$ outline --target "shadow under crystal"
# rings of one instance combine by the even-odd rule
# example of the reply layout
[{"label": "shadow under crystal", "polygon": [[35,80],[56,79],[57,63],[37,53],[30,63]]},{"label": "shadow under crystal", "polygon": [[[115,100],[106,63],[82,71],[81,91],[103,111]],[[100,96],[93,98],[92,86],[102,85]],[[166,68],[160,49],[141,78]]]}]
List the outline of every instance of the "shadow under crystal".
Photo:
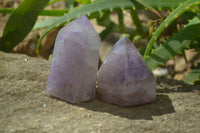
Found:
[{"label": "shadow under crystal", "polygon": [[158,94],[156,95],[156,99],[153,103],[141,105],[135,106],[123,107],[115,105],[105,103],[101,101],[97,98],[95,100],[77,104],[76,106],[82,107],[90,110],[100,112],[105,112],[114,115],[129,119],[138,119],[153,120],[152,116],[160,116],[165,114],[174,113],[175,111],[171,101],[167,95],[162,94]]}]

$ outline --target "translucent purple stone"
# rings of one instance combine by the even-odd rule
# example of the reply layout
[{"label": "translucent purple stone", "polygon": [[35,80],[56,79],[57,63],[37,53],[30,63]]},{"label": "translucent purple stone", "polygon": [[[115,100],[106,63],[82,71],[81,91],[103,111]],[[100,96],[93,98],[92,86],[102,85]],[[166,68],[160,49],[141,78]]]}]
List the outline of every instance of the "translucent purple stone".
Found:
[{"label": "translucent purple stone", "polygon": [[63,100],[67,101],[71,103],[76,103],[91,100],[95,98],[96,81],[98,66],[99,54],[100,44],[100,40],[99,36],[88,19],[88,18],[84,15],[73,21],[61,29],[58,34],[56,38],[53,54],[48,82],[47,88],[47,92],[51,95]]},{"label": "translucent purple stone", "polygon": [[135,47],[129,40],[126,36],[117,42],[105,60],[100,69],[98,73],[98,86],[97,90],[100,96],[101,100],[102,100],[108,103],[124,106],[128,106],[142,104],[149,103],[155,100],[156,94],[156,81],[152,74],[152,73],[148,68],[143,59]]}]

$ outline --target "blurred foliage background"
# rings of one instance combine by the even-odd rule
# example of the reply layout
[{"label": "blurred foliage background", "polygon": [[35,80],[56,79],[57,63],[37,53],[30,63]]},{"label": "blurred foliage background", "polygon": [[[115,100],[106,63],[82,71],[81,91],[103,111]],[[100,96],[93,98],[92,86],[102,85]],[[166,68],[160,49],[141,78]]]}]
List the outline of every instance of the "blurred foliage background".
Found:
[{"label": "blurred foliage background", "polygon": [[[199,50],[200,44],[200,0],[117,0],[22,0],[1,0],[0,3],[0,38],[0,50],[7,52],[11,52],[24,53],[30,56],[39,56],[48,59],[52,52],[55,38],[58,31],[62,26],[82,15],[86,14],[91,21],[101,38],[102,42],[102,51],[109,51],[118,39],[123,36],[128,36],[130,40],[134,43],[144,58],[147,64],[156,76],[178,79],[190,84],[199,84],[200,78]],[[106,53],[101,52],[101,60],[105,59]]]}]

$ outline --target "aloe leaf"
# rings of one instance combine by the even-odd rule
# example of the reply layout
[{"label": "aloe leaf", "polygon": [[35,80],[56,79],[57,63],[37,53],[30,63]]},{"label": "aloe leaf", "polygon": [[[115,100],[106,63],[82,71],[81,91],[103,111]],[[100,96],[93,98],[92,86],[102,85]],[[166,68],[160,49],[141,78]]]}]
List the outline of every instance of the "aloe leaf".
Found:
[{"label": "aloe leaf", "polygon": [[62,1],[67,1],[65,0],[50,0],[48,4],[49,5],[50,5],[57,2]]},{"label": "aloe leaf", "polygon": [[[51,10],[48,10],[44,9],[44,11],[43,9],[39,15],[44,16],[62,16],[67,13],[68,13],[69,10],[67,9]],[[0,13],[11,13],[16,9],[12,8],[2,8],[1,10],[0,8]]]},{"label": "aloe leaf", "polygon": [[145,2],[150,5],[156,9],[163,10],[170,10],[174,9],[181,3],[186,1],[188,0],[146,0]]},{"label": "aloe leaf", "polygon": [[185,82],[189,84],[196,84],[197,81],[200,81],[200,69],[194,69],[189,73],[187,73],[183,80]]},{"label": "aloe leaf", "polygon": [[1,8],[0,11],[0,13],[11,13],[16,9],[12,8]]},{"label": "aloe leaf", "polygon": [[[144,2],[148,3],[146,4],[152,5],[154,8],[159,9],[165,9],[169,10],[174,9],[177,5],[178,7],[179,2],[186,1],[186,0],[155,0],[149,0]],[[117,2],[122,0],[115,0],[116,3],[110,0],[101,0],[100,3],[103,3],[104,1],[104,5],[106,2],[106,5],[110,5],[110,7],[108,6],[104,7],[106,8],[97,8],[96,12],[104,12],[104,10],[107,10],[113,9],[112,5],[119,5],[115,7],[115,9],[119,9],[128,8],[132,5],[124,4],[120,5],[120,4],[122,4]],[[55,22],[55,18],[50,18],[46,20],[41,20],[37,23],[39,23],[38,25],[36,22],[34,29],[45,28],[51,25],[51,24]],[[131,8],[132,10],[139,9],[144,9],[145,7],[132,0],[133,5],[135,5]],[[86,0],[87,1],[81,0],[73,0],[84,4],[92,3],[91,2],[92,0]],[[126,3],[130,3],[132,1],[130,0],[124,0],[124,2],[129,1]],[[89,9],[88,13],[89,17],[91,16],[90,11]],[[51,0],[55,2],[58,1],[63,1],[61,0]],[[77,8],[73,10],[81,10]],[[110,2],[112,2],[111,6],[110,4]],[[39,24],[41,23],[43,23],[43,25]],[[95,13],[93,10],[92,13]],[[84,8],[84,5],[83,7],[80,8]],[[96,1],[97,0],[93,0],[94,1]],[[97,2],[93,2],[95,3]],[[127,5],[127,7],[125,6]],[[102,10],[100,9],[104,9]],[[87,6],[86,7],[87,9]],[[42,22],[43,21],[45,22]]]},{"label": "aloe leaf", "polygon": [[47,4],[48,4],[49,0],[23,0],[23,1],[19,6],[11,15],[8,20],[3,33],[0,44],[0,49],[7,52],[9,51],[20,42],[24,39],[31,30],[34,25],[37,18],[39,14]]},{"label": "aloe leaf", "polygon": [[132,9],[130,9],[130,12],[132,20],[134,23],[137,29],[138,33],[139,33],[143,34],[144,30],[141,22],[138,16],[136,11]]},{"label": "aloe leaf", "polygon": [[88,4],[92,2],[96,1],[98,0],[73,0],[75,1],[82,4]]},{"label": "aloe leaf", "polygon": [[68,0],[68,7],[69,11],[74,7],[73,2],[73,0]]},{"label": "aloe leaf", "polygon": [[157,15],[157,16],[162,17],[159,12],[155,9],[149,4],[144,0],[135,0],[142,5],[150,10]]},{"label": "aloe leaf", "polygon": [[[88,4],[92,2],[96,1],[98,0],[73,0],[73,1],[83,4]],[[71,0],[50,0],[50,3],[49,1],[48,5],[61,1],[68,1],[69,2]]]},{"label": "aloe leaf", "polygon": [[118,21],[121,33],[122,31],[123,33],[125,25],[124,24],[123,13],[121,9],[118,9],[117,11],[118,17]]},{"label": "aloe leaf", "polygon": [[195,49],[200,52],[200,51],[196,49],[200,49],[200,45],[198,44],[200,44],[200,40],[198,41],[197,41],[193,43],[191,43],[189,47],[191,48],[189,49]]},{"label": "aloe leaf", "polygon": [[70,11],[67,9],[60,9],[58,10],[44,10],[39,14],[42,16],[62,16]]},{"label": "aloe leaf", "polygon": [[39,40],[37,45],[36,52],[37,53],[39,54],[39,49],[40,43],[45,35],[52,30],[57,27],[61,26],[70,21],[84,14],[86,14],[88,15],[92,13],[99,12],[105,10],[112,10],[116,8],[135,8],[135,7],[134,3],[129,0],[115,0],[113,3],[113,0],[100,0],[81,7],[75,10],[73,10],[69,13],[61,17],[58,17],[54,23],[53,21],[53,24],[46,28],[44,32],[42,34]]},{"label": "aloe leaf", "polygon": [[113,23],[111,23],[107,26],[109,27],[105,27],[107,28],[103,30],[99,35],[102,41],[103,40],[113,31],[113,29],[115,24]]},{"label": "aloe leaf", "polygon": [[181,30],[179,32],[169,39],[162,45],[161,45],[152,51],[145,59],[148,66],[151,70],[152,70],[159,66],[160,65],[164,64],[166,61],[174,57],[174,55],[179,53],[183,51],[185,49],[187,49],[192,42],[193,41],[198,38],[200,38],[200,19],[196,17],[195,17]]},{"label": "aloe leaf", "polygon": [[33,30],[41,29],[45,27],[46,27],[47,23],[48,25],[52,25],[57,19],[57,17],[52,17],[51,20],[53,21],[48,21],[48,19],[45,19],[41,21],[39,21],[34,25]]},{"label": "aloe leaf", "polygon": [[147,48],[144,55],[144,58],[146,58],[146,57],[150,52],[152,48],[153,45],[157,39],[164,29],[178,17],[186,11],[193,7],[193,6],[198,5],[200,4],[200,1],[198,0],[188,0],[184,2],[179,5],[175,10],[170,13],[167,17],[160,25],[154,33],[153,33],[151,38],[147,46]]},{"label": "aloe leaf", "polygon": [[[110,0],[99,0],[101,1],[96,1],[87,5],[85,5],[72,11],[66,15],[62,17],[57,18],[57,20],[56,21],[51,19],[49,19],[49,23],[48,22],[46,26],[48,26],[44,32],[42,34],[39,40],[37,45],[36,52],[37,53],[39,54],[39,49],[40,43],[45,35],[52,30],[57,27],[61,26],[70,21],[84,14],[85,14],[89,15],[97,12],[101,12],[106,10],[121,9],[129,9],[133,8],[134,10],[137,9],[144,9],[144,6],[143,6],[135,1],[131,0],[114,0],[116,1]],[[155,6],[153,7],[163,8],[159,5],[163,5],[163,2],[159,0],[149,0],[145,2],[149,4],[149,5],[153,4]],[[176,0],[175,1],[177,2],[173,2],[173,4],[169,3],[173,0],[162,0],[169,6],[167,7],[173,6],[171,7],[175,7],[177,6],[179,2]],[[47,25],[50,23],[51,25]],[[52,21],[54,22],[50,22],[50,21]],[[169,1],[168,3],[166,2]]]},{"label": "aloe leaf", "polygon": [[[68,13],[69,10],[67,9],[63,9],[61,10],[44,10],[39,14],[42,16],[62,16],[67,13]],[[53,23],[56,19],[56,17],[52,17],[51,20],[53,21],[49,21],[49,19],[47,19],[41,20],[36,23],[33,28],[33,30],[40,29],[41,29],[47,26],[48,25],[54,24]],[[10,13],[14,11],[15,10],[11,8],[7,8],[4,10],[5,9],[0,9],[0,13]]]}]

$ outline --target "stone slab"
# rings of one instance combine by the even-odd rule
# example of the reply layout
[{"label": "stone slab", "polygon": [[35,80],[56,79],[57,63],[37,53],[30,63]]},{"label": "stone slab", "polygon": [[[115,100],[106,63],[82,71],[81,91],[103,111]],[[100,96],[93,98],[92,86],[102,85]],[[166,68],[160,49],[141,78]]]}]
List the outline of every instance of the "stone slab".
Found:
[{"label": "stone slab", "polygon": [[32,133],[66,133],[126,133],[140,132],[155,133],[159,132],[188,133],[200,133],[200,95],[196,92],[200,91],[200,86],[190,86],[179,81],[163,79],[157,79],[157,91],[156,100],[154,103],[137,106],[127,107],[122,107],[104,103],[97,98],[95,100],[87,102],[75,104],[71,104],[51,97],[46,92],[47,79],[49,74],[50,62],[44,59],[32,58],[25,55],[0,52],[0,133],[19,133],[23,132]]}]

